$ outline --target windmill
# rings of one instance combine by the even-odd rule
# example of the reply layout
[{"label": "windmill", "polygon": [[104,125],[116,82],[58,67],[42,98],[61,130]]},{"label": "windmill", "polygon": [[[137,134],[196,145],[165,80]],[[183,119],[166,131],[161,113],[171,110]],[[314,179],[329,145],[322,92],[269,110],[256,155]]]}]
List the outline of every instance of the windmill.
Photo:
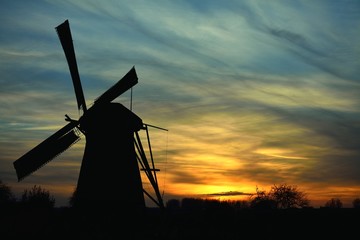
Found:
[{"label": "windmill", "polygon": [[[98,206],[120,206],[130,209],[145,208],[145,194],[160,207],[163,208],[163,201],[157,183],[156,171],[152,157],[150,142],[148,137],[148,143],[151,155],[151,162],[148,161],[138,131],[145,130],[148,136],[148,127],[153,125],[144,124],[141,118],[120,103],[111,102],[116,98],[138,83],[138,79],[135,67],[131,68],[124,77],[95,100],[91,107],[87,108],[81,84],[68,19],[55,28],[59,38],[67,60],[76,96],[78,111],[82,110],[82,116],[76,121],[65,114],[65,119],[68,123],[18,159],[13,163],[19,182],[65,151],[71,146],[80,140],[81,135],[85,136],[86,142],[75,193],[76,204],[80,207],[86,209]],[[144,171],[152,187],[153,193],[144,190],[140,170]],[[117,197],[107,198],[112,193]]]}]

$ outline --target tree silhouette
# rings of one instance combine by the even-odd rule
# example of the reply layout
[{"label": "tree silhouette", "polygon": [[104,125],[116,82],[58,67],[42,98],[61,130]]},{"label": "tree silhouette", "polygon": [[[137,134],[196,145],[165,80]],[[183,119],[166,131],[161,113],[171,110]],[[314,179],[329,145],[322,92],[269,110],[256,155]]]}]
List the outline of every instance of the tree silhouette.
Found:
[{"label": "tree silhouette", "polygon": [[276,207],[276,203],[271,197],[269,194],[267,194],[265,190],[259,190],[258,186],[257,188],[256,186],[256,195],[254,196],[250,196],[250,208],[259,209],[275,209]]},{"label": "tree silhouette", "polygon": [[10,187],[8,186],[0,180],[0,206],[2,206],[8,203],[16,201],[15,200],[15,198]]},{"label": "tree silhouette", "polygon": [[182,209],[193,210],[199,210],[203,208],[204,204],[204,200],[199,198],[183,198],[181,201],[181,203]]},{"label": "tree silhouette", "polygon": [[296,208],[300,208],[309,206],[309,201],[306,196],[306,194],[298,189],[297,186],[293,186],[285,184],[281,184],[279,185],[275,185],[271,187],[271,189],[268,194],[266,191],[256,188],[256,195],[250,197],[250,208],[273,209],[277,208],[279,209]]},{"label": "tree silhouette", "polygon": [[360,198],[355,198],[352,203],[353,204],[353,208],[355,208],[360,209]]},{"label": "tree silhouette", "polygon": [[330,200],[325,203],[325,207],[330,208],[342,208],[343,205],[341,200],[338,198],[331,198]]},{"label": "tree silhouette", "polygon": [[169,209],[179,209],[180,207],[180,201],[177,199],[171,199],[167,201],[166,204],[166,208]]},{"label": "tree silhouette", "polygon": [[271,189],[269,194],[271,198],[272,199],[276,202],[277,206],[277,208],[283,209],[292,208],[297,208],[308,207],[309,205],[309,201],[306,196],[306,194],[298,189],[297,186],[293,186],[285,184],[281,184],[279,185],[274,185]]},{"label": "tree silhouette", "polygon": [[55,198],[51,195],[50,195],[49,191],[42,188],[39,186],[35,185],[29,190],[24,190],[24,191],[21,198],[21,203],[25,206],[33,208],[53,208],[55,204]]}]

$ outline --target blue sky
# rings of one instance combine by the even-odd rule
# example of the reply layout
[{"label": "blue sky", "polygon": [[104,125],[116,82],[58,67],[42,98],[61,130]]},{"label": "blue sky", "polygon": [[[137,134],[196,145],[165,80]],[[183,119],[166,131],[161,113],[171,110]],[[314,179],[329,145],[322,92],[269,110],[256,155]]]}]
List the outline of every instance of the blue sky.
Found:
[{"label": "blue sky", "polygon": [[[165,199],[230,192],[253,193],[257,187],[267,190],[274,184],[286,183],[297,186],[308,194],[314,205],[323,203],[333,197],[338,197],[347,205],[356,197],[360,197],[360,94],[360,1],[350,1],[136,1],[17,1],[3,1],[0,11],[0,74],[0,178],[17,193],[36,184],[48,189],[55,195],[58,205],[65,204],[76,183],[85,142],[84,138],[57,158],[18,184],[12,163],[18,158],[64,125],[64,114],[77,118],[82,115],[77,109],[75,96],[66,60],[55,30],[56,26],[69,19],[84,94],[88,106],[100,95],[135,66],[140,82],[133,88],[132,109],[146,123],[166,128],[169,132],[154,130],[150,132],[156,160],[162,170],[159,175]],[[129,90],[115,100],[129,107],[131,98]]]}]

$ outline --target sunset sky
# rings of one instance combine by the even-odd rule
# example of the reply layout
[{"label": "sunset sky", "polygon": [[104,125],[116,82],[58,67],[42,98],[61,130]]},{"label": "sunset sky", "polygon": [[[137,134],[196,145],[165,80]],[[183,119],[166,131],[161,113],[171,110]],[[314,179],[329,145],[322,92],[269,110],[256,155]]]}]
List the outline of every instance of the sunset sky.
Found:
[{"label": "sunset sky", "polygon": [[[267,191],[275,184],[294,185],[306,193],[312,206],[321,206],[331,198],[340,198],[345,206],[351,206],[352,200],[360,195],[360,0],[283,1],[225,0],[194,1],[190,0],[128,1],[7,0],[1,2],[0,14],[0,179],[12,188],[17,197],[26,189],[39,184],[55,196],[57,206],[65,206],[76,185],[86,140],[83,136],[81,141],[22,181],[18,183],[13,162],[66,124],[64,114],[76,119],[82,115],[78,110],[74,91],[66,60],[55,27],[69,19],[85,99],[88,106],[99,96],[121,78],[134,66],[140,82],[132,88],[132,109],[145,123],[165,128],[168,132],[150,127],[150,134],[155,161],[160,170],[158,174],[159,186],[165,200],[188,197],[214,197],[218,199],[245,199],[258,188]],[[130,108],[131,90],[114,100]],[[121,189],[114,189],[114,194],[122,193]],[[117,138],[109,132],[109,138]]]}]

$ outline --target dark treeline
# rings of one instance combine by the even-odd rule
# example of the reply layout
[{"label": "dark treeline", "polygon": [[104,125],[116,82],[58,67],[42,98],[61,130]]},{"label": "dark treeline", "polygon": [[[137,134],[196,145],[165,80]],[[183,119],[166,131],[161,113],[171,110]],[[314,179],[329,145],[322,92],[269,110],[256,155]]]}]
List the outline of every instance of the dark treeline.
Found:
[{"label": "dark treeline", "polygon": [[107,218],[106,214],[100,216],[90,211],[86,217],[80,214],[72,207],[53,208],[25,205],[9,205],[6,209],[2,208],[0,217],[1,239],[130,239],[162,239],[166,240],[191,239],[245,239],[251,237],[251,239],[311,239],[315,236],[322,236],[318,239],[350,239],[358,234],[360,208],[307,208],[271,209],[242,207],[233,203],[214,200],[207,200],[187,198],[181,201],[181,206],[175,207],[168,205],[165,209],[155,208],[148,208],[142,215],[136,214],[132,219],[121,214]]},{"label": "dark treeline", "polygon": [[[315,208],[311,207],[305,195],[295,187],[284,184],[275,187],[269,192],[259,191],[247,201],[222,201],[211,199],[184,198],[180,200],[173,199],[166,202],[165,209],[155,208],[147,208],[140,214],[127,215],[125,205],[123,214],[111,217],[107,213],[91,212],[84,215],[80,213],[72,206],[58,208],[54,207],[55,200],[48,191],[36,185],[31,190],[25,190],[20,199],[15,199],[10,188],[1,183],[0,192],[0,239],[130,239],[243,239],[251,237],[253,239],[311,239],[317,235],[320,239],[347,239],[358,234],[358,228],[360,213],[359,201],[354,200],[354,208],[343,208],[340,200],[335,198],[331,199],[321,208]],[[281,195],[280,192],[288,194]]]},{"label": "dark treeline", "polygon": [[[183,198],[181,201],[177,199],[171,199],[166,202],[166,207],[171,209],[182,208],[194,208],[223,207],[237,209],[244,209],[248,208],[255,209],[279,209],[302,208],[312,208],[311,202],[307,197],[307,195],[296,186],[285,184],[281,184],[277,185],[273,185],[268,192],[256,188],[256,194],[251,194],[247,200],[227,200],[223,201],[211,199],[195,198]],[[11,203],[17,205],[41,206],[51,208],[55,207],[55,198],[51,195],[49,191],[39,186],[35,185],[30,189],[25,189],[19,199],[15,197],[10,187],[8,186],[0,180],[0,206],[6,204]],[[334,197],[325,202],[322,208],[343,208],[343,204],[340,198]],[[73,207],[76,197],[76,191],[74,191],[72,196],[69,197],[68,206]],[[352,204],[352,208],[360,208],[360,197],[353,199]],[[94,191],[94,197],[96,194]]]}]

